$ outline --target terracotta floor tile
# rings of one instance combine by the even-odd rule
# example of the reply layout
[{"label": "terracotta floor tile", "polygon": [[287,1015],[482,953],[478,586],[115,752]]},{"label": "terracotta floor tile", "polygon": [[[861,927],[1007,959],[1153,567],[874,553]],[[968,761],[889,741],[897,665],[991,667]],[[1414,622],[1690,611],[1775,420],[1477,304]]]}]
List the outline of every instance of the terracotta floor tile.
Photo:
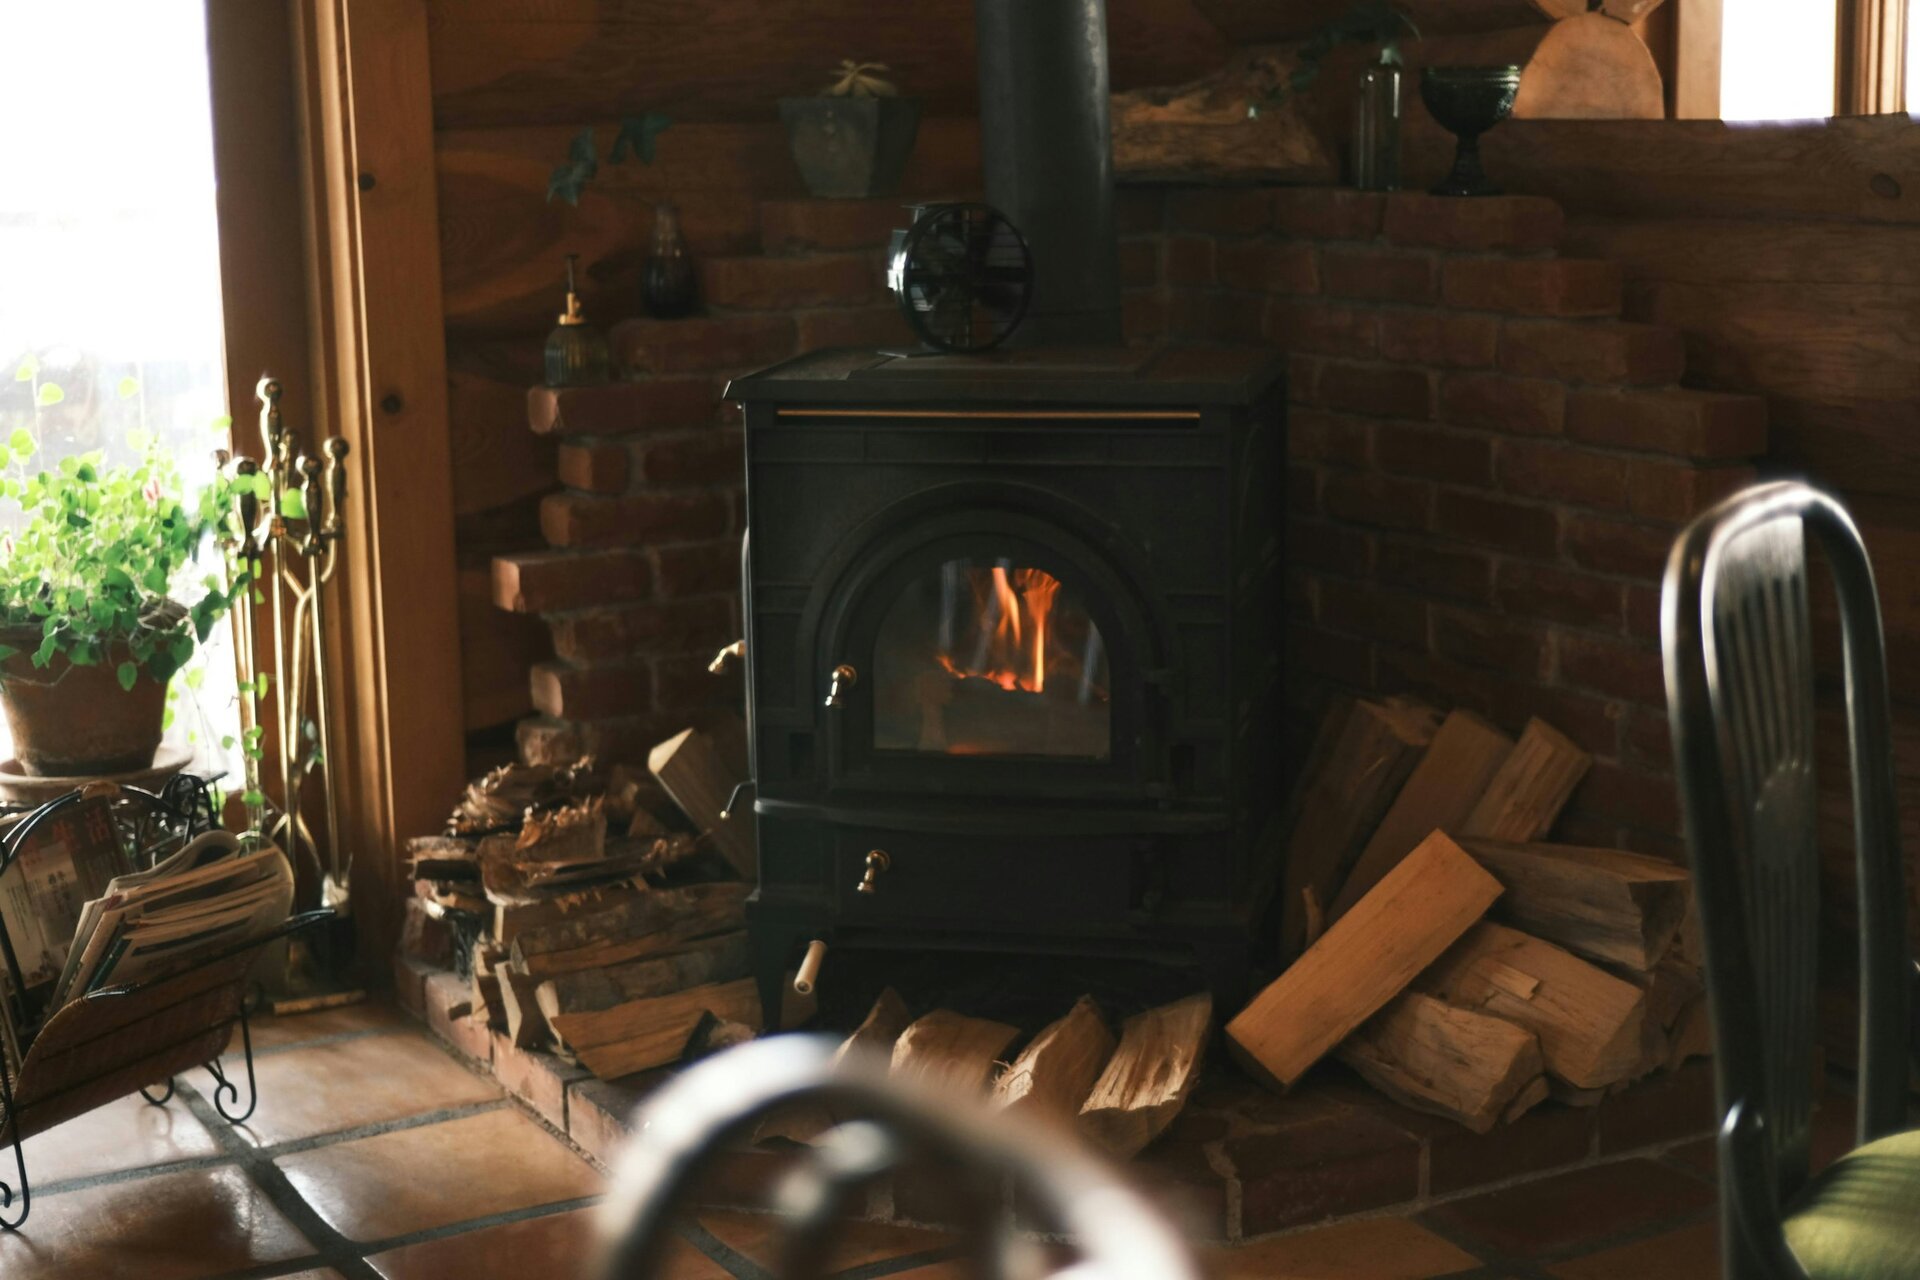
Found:
[{"label": "terracotta floor tile", "polygon": [[[548,1280],[568,1280],[588,1276],[595,1245],[593,1210],[577,1210],[479,1230],[372,1256],[368,1260],[384,1280]],[[675,1238],[658,1273],[660,1280],[730,1280],[730,1274],[686,1242]]]},{"label": "terracotta floor tile", "polygon": [[[836,1271],[870,1263],[943,1249],[956,1242],[950,1233],[887,1224],[855,1222],[847,1224],[836,1232],[835,1243],[825,1270]],[[780,1218],[771,1214],[710,1212],[699,1215],[697,1222],[730,1247],[765,1267],[774,1268],[778,1262]]]},{"label": "terracotta floor tile", "polygon": [[1548,1273],[1560,1280],[1654,1280],[1716,1280],[1720,1276],[1717,1225],[1710,1220],[1553,1266]]},{"label": "terracotta floor tile", "polygon": [[35,1199],[23,1234],[0,1236],[0,1275],[12,1280],[196,1280],[313,1254],[313,1248],[238,1168],[228,1167],[161,1175]]},{"label": "terracotta floor tile", "polygon": [[[499,1088],[459,1064],[416,1030],[288,1050],[255,1060],[261,1104],[243,1130],[261,1145],[271,1145],[367,1125],[384,1123],[436,1110],[482,1102],[503,1096]],[[207,1094],[211,1087],[202,1073],[194,1082]]]},{"label": "terracotta floor tile", "polygon": [[[137,1094],[97,1109],[24,1142],[29,1177],[35,1186],[185,1160],[216,1156],[221,1152],[217,1141],[178,1098],[165,1108],[150,1106]],[[0,1166],[11,1172],[10,1158]]]},{"label": "terracotta floor tile", "polygon": [[597,1195],[605,1188],[602,1178],[578,1156],[517,1110],[505,1107],[458,1119],[386,1133],[282,1157],[276,1161],[305,1200],[337,1231],[354,1241],[373,1242],[516,1210]]},{"label": "terracotta floor tile", "polygon": [[1631,1160],[1582,1169],[1439,1206],[1427,1213],[1428,1221],[1446,1224],[1466,1236],[1512,1256],[1531,1258],[1576,1247],[1626,1231],[1675,1221],[1713,1204],[1714,1190],[1693,1177],[1649,1160]]},{"label": "terracotta floor tile", "polygon": [[1471,1270],[1481,1265],[1480,1260],[1418,1224],[1405,1219],[1389,1218],[1342,1223],[1302,1233],[1209,1252],[1209,1273],[1217,1280],[1427,1280]]},{"label": "terracotta floor tile", "polygon": [[269,1049],[348,1033],[405,1030],[415,1026],[411,1019],[385,1003],[369,1000],[355,1005],[281,1017],[258,1015],[251,1020],[251,1033],[256,1050]]}]

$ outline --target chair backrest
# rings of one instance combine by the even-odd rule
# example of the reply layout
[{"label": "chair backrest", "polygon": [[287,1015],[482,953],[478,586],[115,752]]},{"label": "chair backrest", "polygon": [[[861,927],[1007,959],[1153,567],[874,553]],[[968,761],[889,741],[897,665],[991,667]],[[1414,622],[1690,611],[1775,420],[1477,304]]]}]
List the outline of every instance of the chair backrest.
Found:
[{"label": "chair backrest", "polygon": [[1866,1141],[1904,1126],[1910,960],[1906,950],[1903,874],[1895,813],[1888,703],[1879,607],[1868,557],[1852,518],[1832,496],[1801,482],[1778,482],[1754,486],[1719,503],[1681,532],[1667,564],[1662,603],[1662,634],[1670,725],[1704,937],[1722,1118],[1737,1103],[1763,1119],[1779,1197],[1789,1196],[1806,1180],[1813,1079],[1819,888],[1816,842],[1814,668],[1807,588],[1807,541],[1817,541],[1831,566],[1842,619],[1861,933],[1860,1139]]}]

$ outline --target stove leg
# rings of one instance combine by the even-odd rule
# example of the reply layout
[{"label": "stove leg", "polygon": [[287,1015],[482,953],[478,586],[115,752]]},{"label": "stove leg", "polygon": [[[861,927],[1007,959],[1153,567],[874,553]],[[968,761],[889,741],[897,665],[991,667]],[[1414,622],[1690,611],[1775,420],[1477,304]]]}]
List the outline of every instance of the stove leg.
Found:
[{"label": "stove leg", "polygon": [[815,932],[800,924],[767,919],[763,915],[752,922],[749,932],[753,956],[754,974],[761,1003],[763,1026],[768,1034],[780,1030],[790,961],[799,949]]}]

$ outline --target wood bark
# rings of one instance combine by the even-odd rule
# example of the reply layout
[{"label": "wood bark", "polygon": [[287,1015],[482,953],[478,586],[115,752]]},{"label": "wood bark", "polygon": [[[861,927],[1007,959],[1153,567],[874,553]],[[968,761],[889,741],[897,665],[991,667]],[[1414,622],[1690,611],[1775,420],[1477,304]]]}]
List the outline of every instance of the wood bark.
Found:
[{"label": "wood bark", "polygon": [[733,982],[705,985],[666,995],[628,1002],[603,1011],[560,1015],[553,1022],[554,1035],[600,1079],[612,1079],[679,1061],[705,1016],[742,1024],[758,1031],[762,1025],[756,984],[751,978]]},{"label": "wood bark", "polygon": [[1336,1055],[1382,1092],[1408,1106],[1453,1118],[1478,1134],[1489,1132],[1545,1071],[1538,1036],[1519,1025],[1487,1014],[1459,1008],[1416,991],[1402,994],[1340,1045]]},{"label": "wood bark", "polygon": [[1691,897],[1691,881],[1686,870],[1659,859],[1608,849],[1546,844],[1526,844],[1466,836],[1461,845],[1501,882],[1505,890],[1495,914],[1504,921],[1591,959],[1643,971],[1655,970],[1671,946],[1685,917]]},{"label": "wood bark", "polygon": [[691,728],[656,746],[648,757],[649,769],[698,830],[709,835],[719,852],[743,879],[752,880],[757,876],[757,852],[753,822],[720,817],[740,779],[729,769],[708,733]]},{"label": "wood bark", "polygon": [[535,996],[541,1011],[550,1019],[558,1014],[601,1011],[631,1000],[669,994],[690,987],[737,980],[751,973],[751,954],[745,931],[695,941],[682,951],[607,968],[564,973],[538,983]]},{"label": "wood bark", "polygon": [[1171,1126],[1199,1079],[1212,1024],[1213,1008],[1211,995],[1203,993],[1132,1016],[1124,1023],[1118,1044],[1079,1112],[1079,1129],[1091,1141],[1118,1159],[1131,1159]]},{"label": "wood bark", "polygon": [[891,1057],[891,1074],[938,1092],[974,1098],[986,1091],[1000,1057],[1019,1034],[1017,1026],[970,1017],[946,1010],[936,1010],[911,1023],[896,1040]]},{"label": "wood bark", "polygon": [[1336,921],[1433,830],[1454,831],[1467,817],[1515,746],[1513,740],[1470,711],[1456,710],[1448,715],[1361,853],[1334,900],[1330,915]]},{"label": "wood bark", "polygon": [[1304,945],[1308,890],[1316,903],[1327,904],[1434,736],[1439,720],[1431,709],[1410,704],[1358,702],[1341,709],[1345,717],[1320,769],[1311,777],[1288,847],[1284,880],[1281,937],[1284,953],[1295,953]]},{"label": "wood bark", "polygon": [[1479,920],[1500,894],[1500,885],[1444,833],[1434,832],[1285,972],[1230,1022],[1226,1030],[1232,1052],[1257,1076],[1283,1091],[1292,1086],[1311,1066],[1393,998]]},{"label": "wood bark", "polygon": [[1060,1122],[1071,1122],[1081,1109],[1114,1052],[1117,1042],[1095,1000],[1083,995],[1068,1013],[1038,1033],[995,1083],[992,1100],[996,1106],[1021,1115],[1033,1115]]},{"label": "wood bark", "polygon": [[1525,842],[1543,839],[1592,763],[1590,756],[1545,722],[1537,718],[1530,720],[1515,747],[1461,826],[1461,835]]},{"label": "wood bark", "polygon": [[1642,990],[1552,944],[1496,922],[1479,923],[1420,978],[1417,989],[1455,1004],[1512,1021],[1538,1034],[1548,1072],[1578,1088],[1604,1088],[1630,1075],[1641,1057],[1646,1000]]}]

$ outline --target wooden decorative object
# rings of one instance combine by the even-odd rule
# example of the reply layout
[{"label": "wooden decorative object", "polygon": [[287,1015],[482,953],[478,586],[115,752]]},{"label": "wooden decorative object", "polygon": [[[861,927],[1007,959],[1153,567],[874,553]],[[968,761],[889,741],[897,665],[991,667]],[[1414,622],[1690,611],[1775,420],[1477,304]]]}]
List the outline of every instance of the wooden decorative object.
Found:
[{"label": "wooden decorative object", "polygon": [[738,980],[751,973],[751,952],[744,931],[694,941],[681,951],[604,968],[563,973],[538,983],[535,995],[540,1009],[549,1019],[563,1013],[596,1012],[633,1000],[669,994],[694,986]]},{"label": "wooden decorative object", "polygon": [[1267,60],[1240,54],[1220,70],[1183,85],[1116,93],[1109,104],[1115,174],[1131,180],[1217,176],[1326,183],[1338,181],[1338,163],[1313,126],[1298,112],[1283,106],[1250,116],[1247,105],[1267,95],[1274,72]]},{"label": "wooden decorative object", "polygon": [[1070,1121],[1078,1114],[1114,1052],[1117,1042],[1095,1000],[1083,995],[1066,1015],[1049,1025],[1034,1038],[995,1083],[993,1094],[994,1105],[1022,1114],[1033,1114],[1060,1121]]},{"label": "wooden decorative object", "polygon": [[1485,792],[1461,826],[1460,834],[1514,841],[1537,841],[1545,836],[1591,764],[1591,757],[1552,727],[1537,718],[1530,720],[1514,749],[1486,787]]},{"label": "wooden decorative object", "polygon": [[1213,1005],[1211,996],[1203,993],[1136,1015],[1125,1022],[1117,1047],[1080,1110],[1079,1129],[1088,1139],[1118,1159],[1131,1159],[1158,1137],[1176,1118],[1198,1080],[1212,1026]]},{"label": "wooden decorative object", "polygon": [[1538,1083],[1544,1097],[1544,1061],[1537,1035],[1519,1025],[1487,1014],[1459,1008],[1418,992],[1406,992],[1341,1044],[1336,1055],[1389,1097],[1413,1107],[1451,1117],[1479,1134],[1488,1132],[1508,1114],[1521,1094]]},{"label": "wooden decorative object", "polygon": [[935,1010],[912,1023],[899,1036],[892,1050],[891,1071],[895,1076],[921,1084],[933,1090],[971,1097],[985,1093],[1000,1057],[1020,1033],[1017,1027],[989,1020],[973,1018],[945,1010]]},{"label": "wooden decorative object", "polygon": [[649,769],[697,828],[711,836],[716,848],[744,879],[753,880],[757,875],[757,857],[754,824],[748,821],[720,817],[740,779],[732,774],[710,737],[698,729],[688,729],[653,748],[648,759]]},{"label": "wooden decorative object", "polygon": [[1408,65],[1416,68],[1431,65],[1517,65],[1523,70],[1513,110],[1514,119],[1661,119],[1665,114],[1663,78],[1648,48],[1626,24],[1600,13],[1581,12],[1547,24],[1530,24],[1472,34],[1435,35],[1403,45]]},{"label": "wooden decorative object", "polygon": [[1674,940],[1685,917],[1692,893],[1687,871],[1663,860],[1609,849],[1543,844],[1524,844],[1466,836],[1461,845],[1506,888],[1495,913],[1503,920],[1588,958],[1648,972],[1658,966]]},{"label": "wooden decorative object", "polygon": [[599,1012],[563,1014],[552,1020],[553,1031],[563,1045],[600,1079],[612,1079],[679,1061],[703,1019],[709,1015],[721,1021],[742,1024],[757,1031],[761,1028],[761,1013],[757,990],[751,978],[733,982],[700,986],[667,995],[628,1002]]},{"label": "wooden decorative object", "polygon": [[1420,978],[1417,989],[1457,1005],[1507,1019],[1533,1031],[1539,1037],[1548,1072],[1578,1088],[1603,1088],[1631,1075],[1641,1056],[1646,1002],[1643,991],[1548,942],[1495,922],[1480,923]]},{"label": "wooden decorative object", "polygon": [[1281,938],[1283,950],[1290,954],[1304,946],[1308,890],[1318,904],[1328,903],[1435,735],[1439,717],[1431,709],[1407,703],[1356,702],[1342,709],[1345,717],[1319,770],[1311,776],[1288,847],[1283,892]]},{"label": "wooden decorative object", "polygon": [[1454,831],[1466,819],[1514,747],[1513,740],[1470,711],[1454,710],[1446,718],[1352,868],[1332,905],[1331,919],[1340,918],[1433,830]]},{"label": "wooden decorative object", "polygon": [[1385,877],[1296,962],[1231,1021],[1226,1028],[1230,1049],[1253,1073],[1284,1092],[1317,1061],[1387,1003],[1479,920],[1501,893],[1499,883],[1443,833],[1435,832]]}]

